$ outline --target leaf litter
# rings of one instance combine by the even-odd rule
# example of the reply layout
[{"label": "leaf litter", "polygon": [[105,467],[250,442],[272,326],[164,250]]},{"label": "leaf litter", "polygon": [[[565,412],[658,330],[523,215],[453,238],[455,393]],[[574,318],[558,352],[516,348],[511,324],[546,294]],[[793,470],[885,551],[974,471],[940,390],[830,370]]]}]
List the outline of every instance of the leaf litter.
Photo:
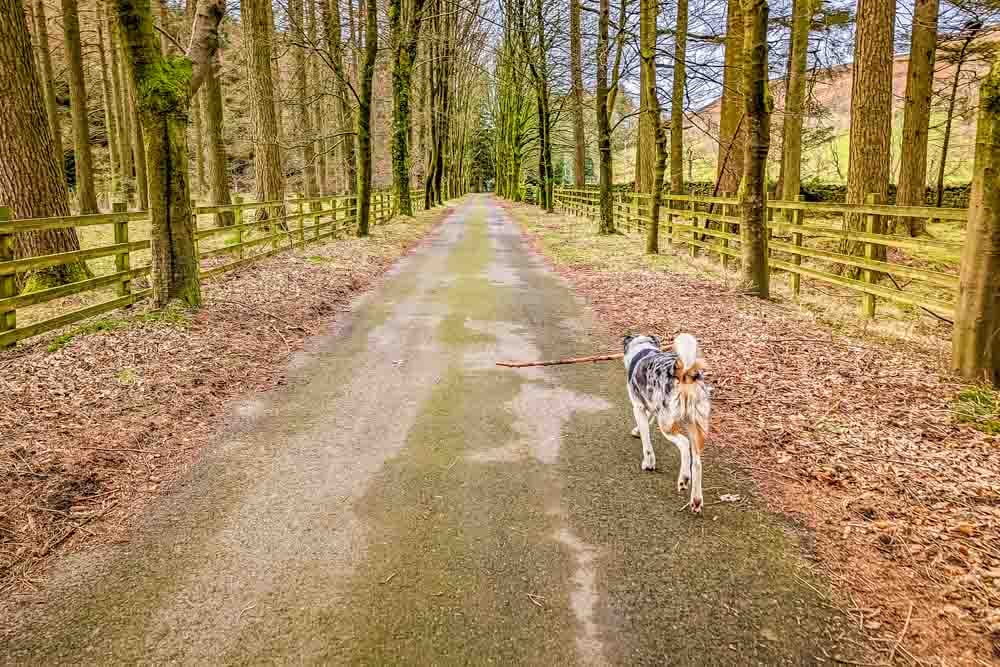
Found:
[{"label": "leaf litter", "polygon": [[105,326],[77,325],[39,337],[0,355],[0,391],[6,401],[0,416],[0,635],[14,631],[21,608],[44,595],[45,574],[59,554],[108,543],[127,542],[131,522],[148,502],[185,473],[225,419],[233,398],[267,391],[285,384],[288,357],[302,348],[306,337],[326,330],[357,294],[370,288],[397,259],[414,248],[451,209],[419,213],[417,220],[375,226],[369,239],[346,238],[276,255],[203,283],[204,308],[193,313],[173,308],[165,314],[136,307],[97,321],[114,323]]},{"label": "leaf litter", "polygon": [[836,335],[793,306],[756,300],[703,277],[647,269],[613,270],[604,258],[566,249],[551,241],[553,228],[562,237],[592,223],[578,218],[539,215],[534,207],[507,205],[538,252],[586,298],[596,317],[611,332],[653,332],[668,337],[683,330],[698,337],[708,362],[714,405],[708,456],[724,456],[751,473],[768,505],[805,523],[814,533],[817,565],[835,585],[835,597],[869,637],[882,665],[892,661],[912,664],[989,665],[1000,659],[1000,439],[956,421],[951,405],[963,386],[944,371],[941,351],[922,343]]}]

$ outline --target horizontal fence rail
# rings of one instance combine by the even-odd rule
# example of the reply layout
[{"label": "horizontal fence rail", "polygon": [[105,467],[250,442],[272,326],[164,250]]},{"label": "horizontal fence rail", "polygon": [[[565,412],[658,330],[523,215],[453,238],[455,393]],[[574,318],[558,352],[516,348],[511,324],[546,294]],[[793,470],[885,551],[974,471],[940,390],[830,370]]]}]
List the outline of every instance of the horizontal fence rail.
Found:
[{"label": "horizontal fence rail", "polygon": [[[130,232],[138,226],[149,227],[149,212],[117,210],[111,213],[36,219],[9,219],[9,209],[0,208],[0,350],[19,341],[109,311],[136,303],[152,294],[151,288],[134,289],[132,282],[149,276],[150,265],[137,266],[137,254],[151,250],[151,239],[130,240]],[[195,217],[232,213],[233,225],[197,227],[195,238],[203,278],[211,277],[285,250],[336,237],[350,231],[357,222],[357,196],[332,196],[263,202],[243,202],[238,194],[231,205],[195,206]],[[112,242],[70,252],[14,259],[14,238],[17,233],[71,228],[80,230],[100,226],[110,227]],[[38,270],[113,257],[107,272],[71,283],[18,294],[19,277]],[[112,297],[19,326],[16,311],[66,297],[115,288]],[[373,225],[384,223],[394,215],[394,197],[388,192],[375,192],[371,201],[371,220]],[[423,190],[411,191],[414,210],[421,210],[423,203]]]},{"label": "horizontal fence rail", "polygon": [[[800,295],[802,277],[849,290],[860,295],[862,313],[869,318],[876,314],[876,298],[919,308],[940,316],[953,317],[959,280],[957,268],[962,246],[959,242],[902,236],[877,232],[892,224],[913,219],[966,223],[967,210],[929,207],[903,207],[878,204],[873,194],[865,204],[843,204],[779,201],[767,201],[767,246],[770,273],[787,273],[793,294]],[[740,260],[740,204],[737,198],[663,194],[658,223],[662,237],[671,245],[686,246],[692,258],[700,253],[717,256],[725,267]],[[645,231],[651,222],[651,194],[615,192],[613,203],[614,224],[620,232]],[[593,188],[555,188],[555,203],[561,211],[595,220],[599,217],[599,191]],[[900,257],[885,258],[891,249]],[[908,281],[901,287],[896,278]]]}]

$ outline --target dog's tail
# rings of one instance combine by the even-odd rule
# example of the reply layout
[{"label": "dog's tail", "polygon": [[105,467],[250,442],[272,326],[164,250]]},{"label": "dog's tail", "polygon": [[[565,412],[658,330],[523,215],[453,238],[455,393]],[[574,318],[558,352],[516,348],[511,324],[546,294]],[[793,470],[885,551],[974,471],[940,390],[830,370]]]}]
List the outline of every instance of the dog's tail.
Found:
[{"label": "dog's tail", "polygon": [[681,362],[684,369],[689,369],[693,367],[698,357],[698,342],[692,335],[685,333],[680,333],[674,340],[673,348],[675,353]]}]

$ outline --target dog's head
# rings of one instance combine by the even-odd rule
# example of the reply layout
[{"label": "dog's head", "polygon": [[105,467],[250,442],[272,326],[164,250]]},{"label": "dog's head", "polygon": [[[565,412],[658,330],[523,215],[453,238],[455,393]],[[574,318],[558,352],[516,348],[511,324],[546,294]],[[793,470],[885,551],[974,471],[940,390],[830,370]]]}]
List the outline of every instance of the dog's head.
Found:
[{"label": "dog's head", "polygon": [[639,349],[652,346],[658,350],[661,349],[661,341],[659,337],[651,335],[650,336],[642,335],[626,335],[623,339],[623,351],[627,356],[631,350]]}]

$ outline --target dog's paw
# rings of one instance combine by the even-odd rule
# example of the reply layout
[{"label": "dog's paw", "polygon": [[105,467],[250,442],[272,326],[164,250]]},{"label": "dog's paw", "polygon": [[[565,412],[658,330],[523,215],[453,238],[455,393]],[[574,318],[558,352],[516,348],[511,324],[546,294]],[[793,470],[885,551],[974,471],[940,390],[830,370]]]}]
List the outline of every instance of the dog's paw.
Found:
[{"label": "dog's paw", "polygon": [[699,513],[702,511],[703,503],[703,498],[699,497],[691,499],[690,505],[692,513]]},{"label": "dog's paw", "polygon": [[644,456],[643,461],[641,466],[642,470],[656,470],[656,462],[655,455],[650,455],[648,456]]},{"label": "dog's paw", "polygon": [[690,478],[687,476],[680,476],[677,481],[677,489],[679,493],[684,492],[688,490],[690,485]]},{"label": "dog's paw", "polygon": [[639,428],[638,426],[633,428],[631,432],[631,436],[634,438],[640,438],[640,433]]}]

